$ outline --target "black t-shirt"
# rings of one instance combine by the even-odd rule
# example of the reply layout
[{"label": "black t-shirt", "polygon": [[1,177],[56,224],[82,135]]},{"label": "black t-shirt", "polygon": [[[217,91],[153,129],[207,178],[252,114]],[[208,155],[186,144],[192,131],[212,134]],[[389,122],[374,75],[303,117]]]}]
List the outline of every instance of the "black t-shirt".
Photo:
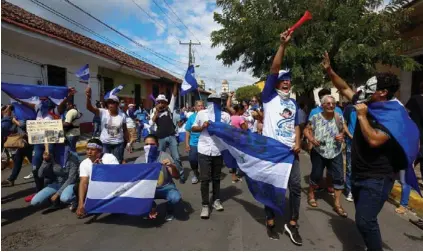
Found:
[{"label": "black t-shirt", "polygon": [[176,134],[175,130],[175,126],[173,123],[172,112],[171,114],[170,110],[166,110],[162,112],[156,112],[160,114],[159,115],[156,121],[157,127],[157,129],[156,134],[159,139],[165,138],[170,136],[174,136]]},{"label": "black t-shirt", "polygon": [[411,119],[415,122],[418,127],[420,134],[420,142],[423,143],[423,96],[421,95],[415,95],[410,98],[406,105],[406,108],[410,111],[410,115]]},{"label": "black t-shirt", "polygon": [[360,124],[358,122],[354,133],[351,152],[352,166],[352,176],[356,178],[383,178],[387,176],[391,176],[400,170],[406,168],[406,162],[405,155],[403,151],[395,140],[390,134],[388,130],[369,115],[367,117],[372,128],[379,130],[387,134],[391,138],[381,146],[375,148],[371,147],[363,135]]}]

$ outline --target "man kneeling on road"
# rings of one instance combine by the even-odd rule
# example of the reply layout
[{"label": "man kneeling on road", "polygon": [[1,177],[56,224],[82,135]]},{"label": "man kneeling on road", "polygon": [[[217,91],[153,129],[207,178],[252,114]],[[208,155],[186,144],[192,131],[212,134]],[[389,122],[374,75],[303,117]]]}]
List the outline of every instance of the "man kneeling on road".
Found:
[{"label": "man kneeling on road", "polygon": [[88,186],[92,171],[93,164],[120,164],[116,157],[112,154],[108,153],[103,153],[103,146],[102,142],[98,139],[92,139],[88,141],[86,149],[87,149],[87,158],[81,162],[79,169],[79,175],[80,179],[78,187],[75,184],[75,188],[78,188],[77,194],[78,194],[78,207],[76,213],[79,218],[86,216],[85,208],[84,204],[88,189]]},{"label": "man kneeling on road", "polygon": [[[162,166],[158,180],[155,195],[155,199],[167,199],[167,210],[166,221],[171,221],[174,219],[173,212],[174,207],[181,199],[181,195],[179,191],[173,181],[173,178],[179,179],[179,173],[177,169],[174,161],[171,156],[167,153],[159,150],[159,142],[158,138],[154,135],[150,134],[145,138],[144,143],[145,156],[141,156],[136,159],[134,163],[135,164],[145,163],[149,161],[152,162],[160,162]],[[157,218],[156,206],[155,202],[153,202],[153,206],[150,214],[150,218]],[[153,160],[147,160],[152,157]]]}]

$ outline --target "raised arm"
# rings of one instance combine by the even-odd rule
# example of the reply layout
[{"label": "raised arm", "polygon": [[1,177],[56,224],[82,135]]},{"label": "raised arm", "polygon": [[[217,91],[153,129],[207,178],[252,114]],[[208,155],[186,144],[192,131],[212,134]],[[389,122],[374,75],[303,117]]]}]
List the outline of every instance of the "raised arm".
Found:
[{"label": "raised arm", "polygon": [[68,90],[68,96],[64,98],[58,106],[57,105],[57,110],[60,115],[62,115],[64,113],[66,108],[66,104],[76,92],[75,88],[71,87]]},{"label": "raised arm", "polygon": [[97,116],[101,115],[100,114],[100,110],[92,105],[91,102],[91,87],[88,86],[85,91],[86,93],[86,106],[87,110],[88,110],[93,113]]},{"label": "raised arm", "polygon": [[229,113],[229,114],[233,115],[235,114],[235,110],[232,107],[232,98],[234,94],[233,92],[230,92],[228,96],[228,98],[226,104],[226,108]]},{"label": "raised arm", "polygon": [[169,104],[169,108],[172,113],[173,113],[173,112],[175,108],[176,98],[177,94],[178,84],[174,84],[172,94],[172,96]]},{"label": "raised arm", "polygon": [[324,69],[325,69],[333,84],[339,91],[339,92],[349,100],[351,101],[353,97],[354,93],[354,92],[342,78],[335,73],[330,64],[330,60],[329,56],[327,52],[324,53],[322,65]]},{"label": "raised arm", "polygon": [[35,110],[35,106],[36,106],[35,104],[26,102],[14,97],[8,93],[4,91],[2,91],[6,94],[11,98],[22,104]]},{"label": "raised arm", "polygon": [[285,50],[287,44],[291,38],[291,34],[288,30],[280,34],[280,45],[276,54],[274,57],[270,70],[270,74],[267,79],[264,88],[262,92],[262,99],[264,103],[265,103],[271,100],[276,94],[276,93],[275,89],[278,82],[277,80],[280,68],[281,68],[283,61]]}]

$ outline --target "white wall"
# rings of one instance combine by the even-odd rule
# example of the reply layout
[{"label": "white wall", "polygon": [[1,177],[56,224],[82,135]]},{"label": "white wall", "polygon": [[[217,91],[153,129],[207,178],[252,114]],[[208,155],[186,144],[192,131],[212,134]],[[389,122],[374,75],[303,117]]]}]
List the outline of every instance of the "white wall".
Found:
[{"label": "white wall", "polygon": [[[77,93],[75,94],[74,101],[80,111],[83,115],[80,122],[92,122],[93,114],[86,109],[85,100],[85,91],[86,85],[78,82],[78,80],[74,73],[82,67],[86,63],[78,61],[79,62],[73,62],[69,59],[57,60],[49,58],[48,55],[37,54],[35,50],[30,54],[21,51],[12,53],[35,60],[40,63],[54,65],[60,67],[66,68],[67,72],[67,86],[76,88]],[[47,77],[47,67],[45,67],[44,78],[41,73],[42,66],[34,64],[2,54],[1,63],[1,81],[4,82],[20,84],[37,84],[37,81],[41,81],[44,85],[48,82]],[[90,79],[90,85],[92,89],[92,103],[94,104],[95,100],[99,100],[99,81],[96,79],[98,66],[96,65],[90,64],[90,73],[92,77]],[[10,98],[1,91],[1,103],[6,104],[10,102]],[[13,48],[1,48],[9,52],[13,51]],[[58,49],[55,53],[61,53]]]}]

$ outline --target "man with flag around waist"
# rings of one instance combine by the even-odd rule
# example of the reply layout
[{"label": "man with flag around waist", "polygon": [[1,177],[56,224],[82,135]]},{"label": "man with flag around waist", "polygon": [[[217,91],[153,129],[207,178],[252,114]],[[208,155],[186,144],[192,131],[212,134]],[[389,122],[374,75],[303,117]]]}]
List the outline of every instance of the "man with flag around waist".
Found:
[{"label": "man with flag around waist", "polygon": [[325,53],[322,65],[327,72],[332,82],[342,95],[352,101],[355,106],[358,121],[353,135],[351,155],[352,161],[352,192],[356,209],[355,221],[367,247],[367,250],[382,250],[382,240],[377,217],[389,195],[394,183],[394,175],[402,169],[406,169],[406,182],[420,192],[412,165],[417,157],[419,136],[417,127],[408,115],[402,104],[394,98],[394,94],[398,91],[400,83],[396,75],[389,73],[379,73],[367,81],[366,85],[358,88],[356,95],[345,81],[338,76],[331,67],[329,56]]},{"label": "man with flag around waist", "polygon": [[[292,166],[288,184],[290,195],[289,197],[290,209],[289,223],[284,226],[285,231],[288,233],[292,242],[297,245],[302,245],[302,239],[299,233],[297,223],[299,216],[299,211],[301,196],[301,178],[298,154],[300,152],[301,140],[301,134],[298,119],[298,107],[295,101],[290,98],[291,84],[291,76],[289,71],[280,70],[286,46],[291,38],[291,34],[288,30],[280,35],[280,45],[274,59],[267,79],[262,94],[264,112],[263,135],[275,139],[284,144],[291,147],[296,156]],[[265,206],[267,232],[271,239],[278,239],[278,234],[274,231],[275,221],[275,215],[271,207]]]}]

